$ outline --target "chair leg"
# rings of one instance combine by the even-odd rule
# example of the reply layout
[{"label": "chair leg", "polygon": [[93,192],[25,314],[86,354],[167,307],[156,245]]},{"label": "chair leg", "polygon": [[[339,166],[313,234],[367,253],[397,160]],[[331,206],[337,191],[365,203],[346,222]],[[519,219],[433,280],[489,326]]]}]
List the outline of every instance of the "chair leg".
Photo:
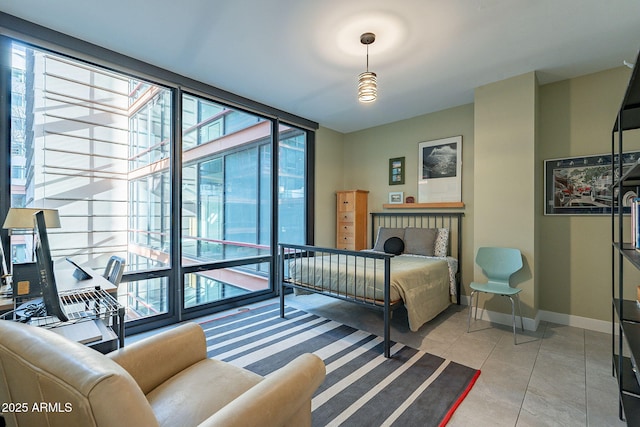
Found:
[{"label": "chair leg", "polygon": [[516,332],[515,313],[515,306],[513,298],[510,296],[508,296],[511,302],[512,310],[512,323],[514,338],[514,345],[517,345],[516,336]]},{"label": "chair leg", "polygon": [[521,329],[523,333],[524,331],[523,318],[522,314],[520,301],[519,294],[515,294],[517,298],[518,302],[518,309],[521,320]]},{"label": "chair leg", "polygon": [[474,320],[477,321],[478,304],[479,296],[479,292],[477,292],[475,306],[475,311]]},{"label": "chair leg", "polygon": [[[470,331],[470,326],[471,312],[473,309],[473,297],[476,292],[477,291],[472,291],[470,295],[469,307],[468,320],[468,324],[467,333],[471,332]],[[477,297],[476,295],[476,299],[477,301]]]}]

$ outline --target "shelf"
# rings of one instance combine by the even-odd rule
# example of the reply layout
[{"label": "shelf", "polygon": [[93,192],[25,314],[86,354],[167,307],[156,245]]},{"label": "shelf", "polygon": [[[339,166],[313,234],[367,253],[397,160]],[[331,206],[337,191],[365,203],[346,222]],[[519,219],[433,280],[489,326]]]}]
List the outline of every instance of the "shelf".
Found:
[{"label": "shelf", "polygon": [[[89,318],[96,319],[108,319],[118,315],[121,310],[125,310],[112,295],[106,291],[101,289],[89,289],[61,291],[58,294],[61,306],[68,318],[69,323]],[[55,326],[62,323],[55,315],[32,319],[32,324],[42,327]]]},{"label": "shelf", "polygon": [[637,187],[640,183],[640,158],[634,165],[630,167],[627,171],[615,184],[615,186],[630,187]]},{"label": "shelf", "polygon": [[620,318],[620,305],[622,305],[622,310],[624,318],[622,320],[626,322],[631,322],[640,323],[640,308],[637,303],[633,300],[624,300],[620,301],[619,299],[615,298],[614,303],[619,320]]},{"label": "shelf", "polygon": [[[635,129],[640,127],[640,66],[634,66],[632,73],[630,77],[622,103],[619,111],[622,116],[622,126],[619,126],[619,119],[617,116],[613,130],[615,132],[621,127],[623,131],[628,130]],[[640,59],[640,53],[635,63],[637,64]]]},{"label": "shelf", "polygon": [[614,247],[619,250],[622,255],[637,268],[640,269],[640,251],[635,249],[630,243],[624,243],[621,248],[618,243],[613,243]]},{"label": "shelf", "polygon": [[[622,325],[623,332],[630,351],[632,355],[640,356],[640,324],[622,321],[621,325]],[[636,359],[640,361],[640,358]]]},{"label": "shelf", "polygon": [[619,375],[622,386],[624,392],[631,393],[640,396],[640,386],[637,381],[632,369],[632,364],[630,358],[626,357],[623,357],[623,365],[622,374],[620,374],[618,355],[614,354],[613,360],[617,375]]},{"label": "shelf", "polygon": [[625,416],[625,419],[628,426],[636,426],[640,425],[640,397],[638,397],[623,393],[622,396],[622,404]]},{"label": "shelf", "polygon": [[391,204],[383,204],[383,208],[388,209],[412,209],[410,208],[419,209],[444,208],[464,208],[464,202],[441,202],[439,203],[413,203]]}]

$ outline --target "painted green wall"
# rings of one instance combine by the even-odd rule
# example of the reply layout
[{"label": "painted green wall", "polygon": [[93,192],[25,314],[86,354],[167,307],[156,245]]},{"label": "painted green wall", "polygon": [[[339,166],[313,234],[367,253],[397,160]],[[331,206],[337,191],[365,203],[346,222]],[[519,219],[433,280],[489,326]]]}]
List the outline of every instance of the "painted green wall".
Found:
[{"label": "painted green wall", "polygon": [[[474,163],[475,173],[474,252],[485,246],[513,247],[520,250],[524,259],[524,267],[512,277],[512,283],[521,290],[520,297],[523,317],[535,318],[539,307],[536,299],[534,270],[535,262],[535,173],[537,77],[532,72],[480,87],[475,90],[475,127]],[[482,306],[493,312],[511,313],[511,305],[507,297],[482,295]],[[481,282],[486,280],[480,268],[476,266],[474,280]]]},{"label": "painted green wall", "polygon": [[[606,153],[610,150],[611,128],[625,90],[630,73],[629,69],[621,67],[593,74],[538,87],[534,112],[537,134],[535,150],[529,152],[536,157],[532,168],[530,164],[526,167],[535,177],[532,190],[529,177],[526,191],[535,195],[532,211],[524,214],[535,230],[534,266],[530,266],[536,277],[533,305],[544,311],[610,321],[611,274],[610,217],[596,216],[577,216],[563,217],[543,215],[543,167],[545,159]],[[474,103],[345,135],[322,127],[316,134],[316,195],[315,218],[316,245],[335,246],[335,191],[346,189],[370,190],[369,211],[381,211],[390,191],[403,191],[406,195],[417,195],[417,147],[420,142],[458,135],[463,135],[463,200],[465,204],[463,270],[465,295],[469,295],[468,284],[474,274],[473,261],[477,244],[473,239],[478,227],[499,228],[503,219],[498,215],[494,220],[484,215],[481,222],[475,216],[474,187],[483,180],[484,169],[477,166],[475,139]],[[388,186],[388,159],[406,156],[406,185]],[[640,275],[626,274],[625,289],[627,298],[634,298],[636,285],[640,284]],[[635,131],[625,134],[628,150],[640,149],[640,133]],[[477,155],[490,157],[491,152]]]},{"label": "painted green wall", "polygon": [[314,230],[315,236],[315,245],[329,247],[335,247],[336,228],[336,197],[335,192],[344,188],[344,164],[345,160],[344,149],[344,134],[322,127],[316,132],[315,157],[315,226]]},{"label": "painted green wall", "polygon": [[[540,260],[540,308],[549,312],[563,313],[607,321],[611,319],[611,224],[609,216],[544,216],[541,208],[539,213],[541,246]],[[540,90],[540,148],[538,152],[538,167],[542,170],[545,159],[590,155],[610,152],[611,131],[630,76],[630,71],[626,66],[606,71],[542,86]],[[640,283],[640,277],[630,268],[625,270],[627,282],[626,291],[629,298],[635,298],[635,285]],[[637,132],[625,133],[625,151],[633,151],[639,148]],[[543,198],[543,182],[538,182],[537,197]]]}]

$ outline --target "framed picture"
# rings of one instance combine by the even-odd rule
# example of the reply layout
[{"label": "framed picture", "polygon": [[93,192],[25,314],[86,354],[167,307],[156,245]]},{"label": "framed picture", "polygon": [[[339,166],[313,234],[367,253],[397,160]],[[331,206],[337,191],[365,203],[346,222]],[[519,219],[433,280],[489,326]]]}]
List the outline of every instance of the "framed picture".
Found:
[{"label": "framed picture", "polygon": [[405,183],[405,166],[404,168],[405,161],[405,157],[399,157],[395,158],[389,159],[389,185],[397,185]]},{"label": "framed picture", "polygon": [[448,202],[461,202],[462,164],[462,136],[456,136],[447,138],[419,143],[418,188],[418,202],[423,203]]},{"label": "framed picture", "polygon": [[389,195],[389,204],[402,204],[403,202],[403,192],[390,192]]},{"label": "framed picture", "polygon": [[[612,198],[614,203],[614,211],[618,211],[617,203],[619,187],[613,187],[611,154],[602,154],[589,156],[544,160],[545,215],[589,215],[610,214]],[[622,152],[623,174],[640,159],[640,152]],[[623,188],[623,209],[626,214],[630,212],[631,201],[637,196],[636,192],[629,188]],[[619,162],[617,153],[613,162]]]}]

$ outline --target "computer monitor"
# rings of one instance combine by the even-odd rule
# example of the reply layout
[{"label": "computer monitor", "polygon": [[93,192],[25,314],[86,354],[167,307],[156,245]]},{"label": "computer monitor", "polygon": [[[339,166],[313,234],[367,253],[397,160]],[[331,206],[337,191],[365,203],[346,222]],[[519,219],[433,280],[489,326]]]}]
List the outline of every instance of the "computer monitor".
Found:
[{"label": "computer monitor", "polygon": [[42,290],[42,296],[46,309],[48,315],[55,316],[62,322],[69,321],[60,304],[53,268],[53,262],[51,256],[50,249],[43,211],[39,211],[34,214],[35,249],[36,261],[40,277],[40,283]]}]

